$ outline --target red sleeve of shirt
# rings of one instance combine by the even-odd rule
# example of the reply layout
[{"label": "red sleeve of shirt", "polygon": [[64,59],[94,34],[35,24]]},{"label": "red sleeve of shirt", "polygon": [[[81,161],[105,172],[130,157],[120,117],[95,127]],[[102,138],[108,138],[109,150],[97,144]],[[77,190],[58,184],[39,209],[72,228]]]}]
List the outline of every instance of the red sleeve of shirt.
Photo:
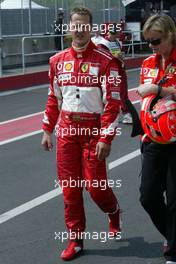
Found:
[{"label": "red sleeve of shirt", "polygon": [[121,106],[120,93],[121,86],[123,85],[123,80],[122,80],[120,75],[119,75],[121,68],[120,62],[117,63],[117,59],[114,59],[107,65],[105,75],[105,80],[102,86],[103,95],[104,111],[101,117],[101,136],[99,140],[101,142],[103,142],[107,144],[111,144],[111,142],[116,134],[117,130],[118,120]]},{"label": "red sleeve of shirt", "polygon": [[141,67],[140,76],[140,84],[144,84],[144,73],[143,75],[144,67],[144,62],[143,62]]},{"label": "red sleeve of shirt", "polygon": [[[52,61],[52,58],[50,61],[50,66],[49,75],[50,85],[48,94],[48,98],[45,111],[44,113],[43,122],[43,127],[42,125],[43,130],[47,130],[48,132],[52,133],[54,129],[57,122],[58,116],[59,116],[58,101],[55,95],[54,86],[55,85],[54,82],[58,80],[55,80],[55,65]],[[56,83],[57,85],[57,82]]]}]

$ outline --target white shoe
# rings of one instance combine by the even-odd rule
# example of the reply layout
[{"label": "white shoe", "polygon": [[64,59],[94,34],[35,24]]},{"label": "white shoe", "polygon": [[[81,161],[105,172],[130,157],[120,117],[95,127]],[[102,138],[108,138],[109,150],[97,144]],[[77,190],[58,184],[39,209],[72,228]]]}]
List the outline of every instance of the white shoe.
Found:
[{"label": "white shoe", "polygon": [[125,113],[127,114],[123,114],[122,119],[121,123],[122,122],[124,124],[132,124],[132,118],[130,113]]},{"label": "white shoe", "polygon": [[163,253],[166,253],[169,249],[168,243],[167,240],[164,240],[163,247]]},{"label": "white shoe", "polygon": [[167,261],[166,264],[176,264],[176,262],[172,261]]}]

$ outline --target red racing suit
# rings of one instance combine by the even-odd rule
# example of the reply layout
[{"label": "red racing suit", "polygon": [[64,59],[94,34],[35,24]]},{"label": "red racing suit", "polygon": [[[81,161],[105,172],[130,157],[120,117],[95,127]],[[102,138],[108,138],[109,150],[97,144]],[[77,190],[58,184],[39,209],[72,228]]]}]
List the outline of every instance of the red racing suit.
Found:
[{"label": "red racing suit", "polygon": [[[164,77],[165,79],[164,83],[160,86],[165,87],[167,87],[172,86],[176,88],[176,48],[174,48],[169,58],[166,60],[164,70],[161,66],[161,62],[160,64],[161,56],[158,54],[154,54],[144,60],[142,66],[140,76],[140,83],[143,84],[158,84],[160,80]],[[151,141],[145,134],[142,138],[142,141]]]},{"label": "red racing suit", "polygon": [[49,94],[43,121],[43,129],[53,133],[56,123],[57,147],[57,160],[58,178],[63,190],[65,209],[65,220],[68,229],[75,232],[84,231],[85,227],[85,217],[82,192],[84,186],[88,190],[92,198],[95,202],[104,212],[109,213],[114,212],[117,207],[117,200],[112,190],[109,186],[102,188],[100,183],[103,182],[107,184],[106,166],[105,161],[98,160],[95,154],[95,149],[98,142],[104,142],[110,144],[116,132],[118,117],[120,109],[120,98],[119,91],[122,83],[118,81],[120,65],[109,53],[97,47],[90,41],[87,48],[84,52],[77,52],[71,47],[57,54],[50,59],[50,83]]}]

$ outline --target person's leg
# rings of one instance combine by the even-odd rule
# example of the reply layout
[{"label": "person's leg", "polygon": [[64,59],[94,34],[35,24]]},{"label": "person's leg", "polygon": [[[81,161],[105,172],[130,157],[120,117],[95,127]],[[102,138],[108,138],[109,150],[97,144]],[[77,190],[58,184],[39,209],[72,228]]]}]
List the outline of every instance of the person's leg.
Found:
[{"label": "person's leg", "polygon": [[105,160],[101,161],[99,161],[95,155],[95,150],[97,142],[98,141],[93,138],[91,138],[90,143],[85,143],[83,149],[83,167],[84,171],[83,174],[86,180],[87,184],[86,188],[89,192],[91,197],[93,200],[103,212],[107,213],[109,218],[109,231],[113,233],[115,237],[119,231],[121,231],[120,213],[120,209],[119,206],[117,202],[117,199],[112,190],[108,185],[107,175],[106,170],[106,164]]},{"label": "person's leg", "polygon": [[147,212],[150,216],[152,221],[155,226],[164,237],[166,237],[166,206],[164,198],[164,194],[166,182],[167,166],[165,160],[165,147],[161,145],[154,143],[144,143],[143,152],[143,156],[142,173],[140,191],[140,201],[142,205]]},{"label": "person's leg", "polygon": [[167,204],[167,219],[166,224],[167,222],[166,229],[166,236],[168,244],[168,249],[164,254],[167,260],[174,261],[176,261],[176,144],[170,144],[172,145],[168,145],[167,154],[168,170],[166,190]]},{"label": "person's leg", "polygon": [[115,211],[117,206],[117,200],[111,188],[109,188],[107,180],[106,169],[106,164],[105,160],[101,161],[99,161],[95,155],[95,150],[97,142],[94,138],[91,138],[90,143],[86,143],[84,144],[83,153],[83,164],[84,172],[83,174],[86,180],[89,184],[88,183],[87,189],[90,193],[91,197],[100,208],[106,213],[111,213]]},{"label": "person's leg", "polygon": [[81,170],[81,148],[78,142],[73,137],[69,136],[59,137],[57,141],[57,160],[58,178],[61,186],[63,190],[65,210],[65,219],[66,225],[69,230],[73,232],[84,231],[85,227],[85,214],[83,204],[83,199],[82,194],[83,188],[79,185],[82,175]]},{"label": "person's leg", "polygon": [[58,178],[61,186],[63,190],[65,210],[65,220],[67,228],[68,228],[69,236],[68,244],[65,250],[63,250],[60,256],[63,260],[70,260],[76,257],[83,250],[83,246],[82,233],[85,228],[85,215],[83,203],[82,188],[79,184],[82,176],[81,173],[81,148],[78,142],[74,138],[69,135],[62,137],[58,137],[57,142],[57,160]]},{"label": "person's leg", "polygon": [[61,49],[61,37],[58,35],[57,34],[55,38],[54,36],[55,48],[56,50],[60,51]]}]

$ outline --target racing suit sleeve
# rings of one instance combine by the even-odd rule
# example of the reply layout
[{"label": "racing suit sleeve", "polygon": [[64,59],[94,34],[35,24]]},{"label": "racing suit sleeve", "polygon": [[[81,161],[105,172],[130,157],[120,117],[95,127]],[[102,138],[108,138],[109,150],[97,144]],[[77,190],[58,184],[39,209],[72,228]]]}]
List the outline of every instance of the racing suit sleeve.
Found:
[{"label": "racing suit sleeve", "polygon": [[50,85],[48,94],[48,98],[44,114],[43,121],[43,127],[42,125],[43,130],[47,130],[48,132],[52,133],[55,127],[59,115],[58,100],[56,96],[55,95],[55,88],[54,90],[55,82],[58,80],[55,80],[55,65],[50,59],[50,64],[49,77]]},{"label": "racing suit sleeve", "polygon": [[144,84],[144,73],[143,75],[144,67],[144,62],[143,62],[141,67],[140,76],[140,84]]},{"label": "racing suit sleeve", "polygon": [[111,142],[113,139],[117,131],[118,120],[121,106],[120,93],[121,86],[123,85],[123,80],[122,82],[121,77],[119,74],[121,67],[120,62],[117,63],[117,59],[114,59],[107,65],[106,70],[104,76],[104,83],[102,84],[103,98],[104,107],[104,111],[101,117],[101,133],[100,137],[99,142],[103,142],[107,144],[111,144]]}]

